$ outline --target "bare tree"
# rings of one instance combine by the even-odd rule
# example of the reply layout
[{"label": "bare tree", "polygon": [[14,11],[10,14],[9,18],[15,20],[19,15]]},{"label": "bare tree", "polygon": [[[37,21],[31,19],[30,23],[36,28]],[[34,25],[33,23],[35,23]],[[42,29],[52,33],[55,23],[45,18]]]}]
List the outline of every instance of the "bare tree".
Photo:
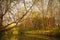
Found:
[{"label": "bare tree", "polygon": [[[1,3],[0,8],[0,33],[1,33],[0,37],[4,35],[2,33],[11,29],[15,27],[18,23],[18,22],[22,22],[22,20],[30,10],[35,3],[35,0],[33,3],[31,7],[27,10],[26,8],[25,1],[23,0],[24,6],[26,11],[23,16],[15,20],[14,17],[15,16],[12,16],[13,19],[14,21],[10,23],[6,23],[8,24],[4,26],[3,23],[4,21],[3,20],[4,16],[8,13],[9,14],[9,19],[12,17],[10,15],[14,15],[13,12],[10,12],[14,10],[12,10],[13,8],[13,6],[17,5],[19,1],[20,0],[0,0],[0,5]],[[9,28],[7,27],[10,25],[11,25],[14,24],[14,26]],[[14,3],[14,4],[11,8],[11,4]],[[11,20],[10,19],[10,21],[11,21]]]}]

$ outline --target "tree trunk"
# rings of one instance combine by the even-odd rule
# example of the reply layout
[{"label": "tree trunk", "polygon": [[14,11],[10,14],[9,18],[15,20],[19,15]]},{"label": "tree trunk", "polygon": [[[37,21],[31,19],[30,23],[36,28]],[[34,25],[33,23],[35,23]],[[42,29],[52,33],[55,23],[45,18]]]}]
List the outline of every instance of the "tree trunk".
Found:
[{"label": "tree trunk", "polygon": [[1,30],[3,26],[3,16],[2,7],[1,0],[0,1],[0,40],[2,40],[3,32],[2,34]]},{"label": "tree trunk", "polygon": [[0,11],[0,40],[1,40],[3,34],[2,34],[1,30],[3,26],[2,22],[3,24],[3,14],[1,10]]},{"label": "tree trunk", "polygon": [[2,26],[3,19],[3,15],[2,14],[4,13],[0,12],[0,29],[1,29],[3,25]]}]

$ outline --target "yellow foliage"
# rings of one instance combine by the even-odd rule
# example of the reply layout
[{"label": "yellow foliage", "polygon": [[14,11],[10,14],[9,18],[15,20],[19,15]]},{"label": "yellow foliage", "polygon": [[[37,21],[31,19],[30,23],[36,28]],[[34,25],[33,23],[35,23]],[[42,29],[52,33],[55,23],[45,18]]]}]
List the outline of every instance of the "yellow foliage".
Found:
[{"label": "yellow foliage", "polygon": [[15,28],[13,28],[13,30],[18,30]]},{"label": "yellow foliage", "polygon": [[10,24],[12,25],[7,26],[7,29],[15,26],[17,24],[15,23]]},{"label": "yellow foliage", "polygon": [[5,34],[8,34],[7,30],[6,32],[5,30]]},{"label": "yellow foliage", "polygon": [[16,34],[18,34],[18,32],[19,31],[15,30],[13,32],[14,36]]},{"label": "yellow foliage", "polygon": [[11,37],[10,40],[17,40],[15,37]]},{"label": "yellow foliage", "polygon": [[17,28],[13,28],[13,32],[14,36],[16,34],[18,34],[18,32]]},{"label": "yellow foliage", "polygon": [[39,13],[35,11],[31,11],[31,13],[32,17],[36,18],[40,15],[37,14]]}]

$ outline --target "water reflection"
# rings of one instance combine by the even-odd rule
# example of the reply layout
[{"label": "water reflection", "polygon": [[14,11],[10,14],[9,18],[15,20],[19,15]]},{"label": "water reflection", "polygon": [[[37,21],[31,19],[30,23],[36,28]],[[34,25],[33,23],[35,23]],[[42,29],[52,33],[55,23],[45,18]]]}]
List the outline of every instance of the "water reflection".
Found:
[{"label": "water reflection", "polygon": [[13,35],[9,36],[9,37],[5,35],[5,38],[4,36],[2,40],[60,40],[60,38],[49,37],[40,35]]},{"label": "water reflection", "polygon": [[9,33],[5,32],[5,34],[2,38],[2,40],[60,40],[60,38],[56,37],[50,37],[42,35],[37,35],[29,34],[25,34],[22,32],[19,33],[15,31],[13,32],[7,32]]},{"label": "water reflection", "polygon": [[60,38],[53,37],[41,36],[43,35],[40,36],[34,35],[31,35],[27,36],[19,36],[17,40],[60,40]]}]

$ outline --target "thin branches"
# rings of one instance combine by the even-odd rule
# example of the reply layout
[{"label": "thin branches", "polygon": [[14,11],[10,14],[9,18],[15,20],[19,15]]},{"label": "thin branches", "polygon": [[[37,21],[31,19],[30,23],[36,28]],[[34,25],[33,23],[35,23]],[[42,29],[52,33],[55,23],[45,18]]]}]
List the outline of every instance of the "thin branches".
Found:
[{"label": "thin branches", "polygon": [[[7,25],[1,30],[0,31],[1,32],[3,32],[11,29],[15,27],[18,23],[18,22],[22,22],[22,20],[27,14],[33,6],[35,4],[35,0],[32,5],[26,12],[21,18],[19,18],[15,21]],[[13,23],[15,23],[17,24],[12,27],[7,29],[5,28]]]},{"label": "thin branches", "polygon": [[18,22],[22,20],[30,10],[33,6],[35,4],[35,0],[34,2],[30,8],[25,12],[27,13],[23,13],[25,14],[20,18],[15,21],[19,21]]},{"label": "thin branches", "polygon": [[23,0],[24,5],[26,12],[27,10],[25,0]]},{"label": "thin branches", "polygon": [[[7,0],[6,3],[5,8],[6,6],[5,13],[4,12],[3,16],[9,11],[10,11],[11,8],[13,8],[13,6],[17,5],[18,4],[20,0],[17,0],[16,3],[14,2],[12,2],[9,0],[7,4]],[[11,2],[12,3],[13,3],[15,4],[11,7]]]}]

